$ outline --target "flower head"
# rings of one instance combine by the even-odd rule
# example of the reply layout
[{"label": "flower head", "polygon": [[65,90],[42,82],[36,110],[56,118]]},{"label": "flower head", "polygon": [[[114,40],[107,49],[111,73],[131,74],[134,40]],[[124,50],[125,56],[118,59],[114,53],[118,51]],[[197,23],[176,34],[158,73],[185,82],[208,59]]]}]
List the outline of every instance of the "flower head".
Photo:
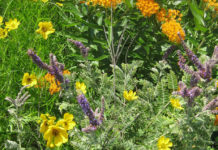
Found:
[{"label": "flower head", "polygon": [[137,1],[136,5],[139,10],[140,10],[144,17],[150,17],[152,15],[157,13],[160,7],[158,3],[157,3],[153,0],[137,0]]},{"label": "flower head", "polygon": [[52,82],[51,82],[49,90],[50,94],[53,95],[55,93],[59,92],[61,88],[60,83],[59,81],[55,82],[56,81]]},{"label": "flower head", "polygon": [[74,128],[76,124],[73,120],[73,118],[74,118],[72,114],[66,113],[64,115],[64,119],[62,119],[57,122],[57,126],[61,126],[62,127],[66,130],[70,130]]},{"label": "flower head", "polygon": [[63,4],[58,2],[56,2],[57,5],[61,7],[63,6]]},{"label": "flower head", "polygon": [[171,140],[168,138],[163,137],[165,136],[161,136],[158,140],[157,147],[158,145],[158,150],[170,150],[170,147],[174,146],[173,145],[173,143],[169,141]]},{"label": "flower head", "polygon": [[[75,85],[76,86],[76,90],[78,94],[79,95],[83,93],[83,94],[86,94],[86,85],[82,82],[81,84],[78,80]],[[83,92],[81,93],[81,92]]]},{"label": "flower head", "polygon": [[0,39],[7,37],[8,33],[7,29],[0,28]]},{"label": "flower head", "polygon": [[123,93],[124,98],[129,101],[130,101],[134,100],[138,98],[138,96],[136,96],[136,92],[133,92],[131,89],[129,92],[125,90]]},{"label": "flower head", "polygon": [[40,117],[42,121],[41,125],[40,126],[40,133],[44,133],[48,130],[49,126],[54,124],[54,122],[56,119],[56,117],[51,116],[48,114],[41,114]]},{"label": "flower head", "polygon": [[0,15],[0,25],[2,25],[3,19],[2,15],[1,17]]},{"label": "flower head", "polygon": [[41,22],[38,24],[39,28],[39,29],[36,30],[36,32],[42,35],[45,40],[48,38],[48,35],[55,32],[55,29],[53,29],[53,26],[51,22]]},{"label": "flower head", "polygon": [[30,85],[26,88],[29,88],[37,84],[37,79],[35,75],[33,74],[29,75],[29,73],[25,73],[22,80],[22,84],[23,86],[28,85]]},{"label": "flower head", "polygon": [[44,79],[50,83],[53,83],[55,80],[55,76],[49,73],[47,73],[44,78],[46,78]]},{"label": "flower head", "polygon": [[63,73],[63,75],[70,75],[71,74],[69,70],[64,70]]},{"label": "flower head", "polygon": [[162,27],[162,32],[168,37],[171,42],[180,43],[181,41],[177,34],[179,31],[183,40],[184,40],[185,36],[185,33],[182,28],[180,24],[181,23],[176,22],[176,20],[171,20],[169,21],[168,21],[163,24],[162,23],[161,29]]},{"label": "flower head", "polygon": [[9,31],[17,29],[20,24],[20,23],[21,22],[17,21],[16,17],[15,19],[11,20],[13,19],[10,19],[9,22],[5,22],[5,28],[9,30],[7,31]]},{"label": "flower head", "polygon": [[97,5],[99,5],[106,8],[110,8],[112,4],[113,9],[114,8],[117,8],[115,7],[123,1],[121,0],[90,0],[86,3],[88,4],[92,3],[94,6]]},{"label": "flower head", "polygon": [[183,109],[181,106],[181,105],[179,101],[179,99],[171,98],[170,101],[173,107],[179,109]]},{"label": "flower head", "polygon": [[56,146],[58,147],[64,143],[66,143],[68,140],[68,135],[67,131],[63,128],[56,125],[50,125],[46,132],[44,134],[44,139],[47,140],[47,147],[52,148]]}]

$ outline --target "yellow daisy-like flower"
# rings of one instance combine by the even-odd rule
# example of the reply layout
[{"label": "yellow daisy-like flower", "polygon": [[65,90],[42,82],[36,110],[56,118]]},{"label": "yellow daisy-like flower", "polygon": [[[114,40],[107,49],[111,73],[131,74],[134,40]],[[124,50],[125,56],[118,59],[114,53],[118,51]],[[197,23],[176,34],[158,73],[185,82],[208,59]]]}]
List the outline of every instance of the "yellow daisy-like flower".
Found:
[{"label": "yellow daisy-like flower", "polygon": [[129,92],[125,90],[123,93],[124,98],[129,101],[130,101],[134,100],[138,98],[138,96],[136,96],[136,92],[133,92],[131,89]]},{"label": "yellow daisy-like flower", "polygon": [[82,82],[81,84],[78,80],[75,85],[76,86],[76,90],[78,94],[78,95],[82,93],[81,92],[84,94],[86,94],[86,85]]},{"label": "yellow daisy-like flower", "polygon": [[16,18],[12,20],[11,18],[9,21],[10,22],[5,22],[5,28],[9,30],[8,31],[14,30],[17,29],[20,24],[20,23]]},{"label": "yellow daisy-like flower", "polygon": [[55,32],[55,29],[53,29],[53,26],[51,22],[41,22],[38,24],[39,28],[39,29],[36,30],[36,32],[42,35],[45,40],[47,39],[49,34],[51,34]]},{"label": "yellow daisy-like flower", "polygon": [[37,79],[35,75],[33,74],[29,75],[29,73],[25,73],[22,80],[22,84],[23,86],[30,85],[26,88],[29,88],[37,84]]},{"label": "yellow daisy-like flower", "polygon": [[137,1],[136,5],[139,10],[140,10],[144,17],[150,17],[152,15],[157,13],[160,7],[158,3],[157,3],[153,0],[137,0]]},{"label": "yellow daisy-like flower", "polygon": [[174,146],[173,145],[173,143],[169,141],[171,140],[168,138],[163,137],[165,136],[161,136],[158,140],[157,147],[158,145],[158,150],[170,150],[170,147]]},{"label": "yellow daisy-like flower", "polygon": [[121,0],[90,0],[86,3],[89,5],[90,3],[94,5],[95,7],[95,5],[99,5],[106,8],[110,8],[112,4],[113,9],[114,8],[117,8],[115,7],[123,1]]},{"label": "yellow daisy-like flower", "polygon": [[62,119],[57,122],[57,126],[61,126],[62,127],[66,130],[70,130],[74,128],[76,124],[73,120],[73,118],[74,118],[72,114],[66,113],[64,115],[64,119]]},{"label": "yellow daisy-like flower", "polygon": [[177,43],[180,43],[181,41],[177,34],[179,31],[180,33],[180,34],[183,40],[185,39],[185,33],[182,28],[180,24],[181,23],[176,22],[176,20],[172,20],[168,21],[163,24],[162,23],[161,29],[162,27],[162,32],[168,37],[170,41]]},{"label": "yellow daisy-like flower", "polygon": [[0,28],[0,39],[2,39],[6,37],[7,37],[8,33],[7,29]]},{"label": "yellow daisy-like flower", "polygon": [[41,125],[40,126],[40,133],[44,133],[48,130],[49,126],[54,124],[54,122],[56,119],[56,117],[51,116],[48,114],[41,114],[40,117],[42,121]]},{"label": "yellow daisy-like flower", "polygon": [[2,25],[3,19],[2,15],[1,17],[0,15],[0,25]]},{"label": "yellow daisy-like flower", "polygon": [[44,134],[44,138],[47,142],[47,147],[51,148],[58,147],[64,143],[68,142],[68,135],[67,131],[63,128],[56,125],[50,125],[48,129]]},{"label": "yellow daisy-like flower", "polygon": [[49,1],[47,0],[40,0],[45,3]]},{"label": "yellow daisy-like flower", "polygon": [[181,106],[180,101],[179,103],[179,99],[177,99],[171,98],[170,101],[173,107],[179,109],[183,109]]},{"label": "yellow daisy-like flower", "polygon": [[61,7],[63,6],[63,4],[58,2],[56,2],[57,5]]}]

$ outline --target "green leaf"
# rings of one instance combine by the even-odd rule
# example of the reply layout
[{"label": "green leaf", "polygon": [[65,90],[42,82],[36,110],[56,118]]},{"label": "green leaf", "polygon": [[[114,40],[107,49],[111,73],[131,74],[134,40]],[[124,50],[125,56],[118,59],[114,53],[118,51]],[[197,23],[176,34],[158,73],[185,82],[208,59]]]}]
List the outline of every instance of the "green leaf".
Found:
[{"label": "green leaf", "polygon": [[196,26],[200,24],[201,25],[205,26],[205,24],[203,18],[204,12],[198,8],[198,6],[194,0],[191,1],[193,2],[189,3],[189,7],[192,13],[196,20]]},{"label": "green leaf", "polygon": [[178,84],[176,75],[175,74],[172,70],[169,71],[171,72],[167,74],[168,86],[168,88],[174,90],[172,91],[176,91],[177,87]]}]

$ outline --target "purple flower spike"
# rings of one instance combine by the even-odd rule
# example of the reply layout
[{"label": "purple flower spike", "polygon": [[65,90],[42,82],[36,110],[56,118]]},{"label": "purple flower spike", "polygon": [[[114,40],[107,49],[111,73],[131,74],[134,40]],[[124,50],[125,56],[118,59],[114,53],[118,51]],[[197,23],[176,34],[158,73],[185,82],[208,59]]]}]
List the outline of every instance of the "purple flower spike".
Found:
[{"label": "purple flower spike", "polygon": [[202,69],[203,69],[203,65],[202,65],[197,57],[187,46],[181,36],[179,32],[178,31],[178,35],[181,41],[182,45],[186,52],[189,58],[196,66],[199,70]]},{"label": "purple flower spike", "polygon": [[214,99],[207,104],[203,109],[203,111],[216,109],[217,106],[218,108],[218,97]]},{"label": "purple flower spike", "polygon": [[89,48],[84,46],[82,42],[77,41],[70,39],[68,39],[68,41],[73,43],[75,46],[79,48],[81,53],[83,57],[87,57],[88,55]]},{"label": "purple flower spike", "polygon": [[55,77],[59,82],[63,83],[64,81],[64,79],[61,69],[60,70],[57,66],[57,62],[54,61],[56,61],[56,57],[52,54],[50,54],[51,63]]},{"label": "purple flower spike", "polygon": [[78,96],[77,95],[77,99],[84,113],[88,116],[90,123],[92,126],[96,126],[99,125],[98,120],[97,122],[97,118],[96,120],[93,112],[91,108],[90,107],[89,103],[83,94],[82,94]]},{"label": "purple flower spike", "polygon": [[177,46],[173,45],[169,47],[166,51],[162,59],[166,60],[171,53],[177,48],[175,47]]},{"label": "purple flower spike", "polygon": [[50,69],[48,65],[46,63],[42,62],[42,61],[39,56],[36,55],[32,49],[29,49],[27,52],[27,53],[32,59],[34,63],[38,65],[38,67],[43,68],[41,69],[49,70]]}]

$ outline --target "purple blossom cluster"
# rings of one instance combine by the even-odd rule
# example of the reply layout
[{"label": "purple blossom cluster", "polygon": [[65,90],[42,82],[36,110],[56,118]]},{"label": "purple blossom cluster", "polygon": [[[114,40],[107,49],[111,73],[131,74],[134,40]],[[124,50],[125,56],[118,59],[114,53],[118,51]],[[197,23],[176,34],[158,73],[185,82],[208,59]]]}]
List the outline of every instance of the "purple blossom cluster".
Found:
[{"label": "purple blossom cluster", "polygon": [[83,57],[87,57],[88,55],[89,48],[84,46],[82,42],[77,41],[70,39],[68,39],[68,41],[73,43],[75,46],[79,48],[81,53]]},{"label": "purple blossom cluster", "polygon": [[186,64],[185,66],[185,60],[183,56],[182,56],[180,51],[178,51],[179,59],[179,63],[178,63],[181,69],[188,73],[192,75],[192,78],[191,85],[195,86],[200,79],[201,78],[205,79],[207,82],[210,81],[212,72],[212,67],[213,69],[214,65],[218,63],[218,46],[215,46],[213,55],[212,55],[211,59],[206,62],[204,63],[206,64],[201,64],[201,63],[197,57],[187,46],[181,36],[179,32],[178,35],[181,41],[182,45],[184,48],[188,57],[193,63],[197,68],[199,70],[195,71],[191,70]]},{"label": "purple blossom cluster", "polygon": [[[100,124],[102,124],[104,117],[104,98],[102,98],[102,106],[101,111],[102,112],[98,113],[98,109],[96,109],[95,114],[91,108],[89,103],[83,94],[77,96],[78,103],[79,103],[85,115],[87,115],[89,119],[90,125],[87,127],[82,129],[82,131],[87,132],[95,131]],[[97,119],[94,117],[98,116],[98,119]]]},{"label": "purple blossom cluster", "polygon": [[179,83],[179,90],[175,92],[172,93],[175,94],[180,95],[184,98],[188,98],[188,106],[191,106],[189,107],[193,106],[194,100],[194,98],[200,95],[202,91],[199,87],[195,86],[196,87],[187,88],[187,87],[181,80]]},{"label": "purple blossom cluster", "polygon": [[58,62],[56,56],[51,53],[50,56],[50,65],[47,64],[42,61],[39,56],[36,55],[32,49],[29,49],[27,52],[27,53],[32,59],[35,64],[39,67],[48,71],[50,74],[55,75],[55,78],[61,83],[66,83],[68,82],[67,78],[66,80],[64,80],[63,73],[62,73],[64,69],[64,65]]}]

